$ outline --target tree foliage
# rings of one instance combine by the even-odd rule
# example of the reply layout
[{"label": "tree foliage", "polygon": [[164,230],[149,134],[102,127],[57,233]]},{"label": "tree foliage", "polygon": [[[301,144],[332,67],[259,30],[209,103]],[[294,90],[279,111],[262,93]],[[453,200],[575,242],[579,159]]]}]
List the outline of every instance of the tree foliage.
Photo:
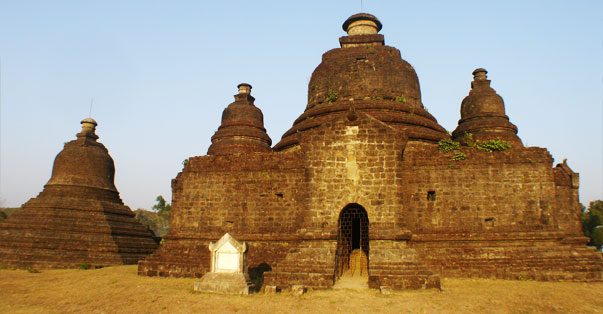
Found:
[{"label": "tree foliage", "polygon": [[581,216],[582,228],[585,235],[590,238],[589,245],[595,246],[600,250],[603,246],[603,201],[600,200],[590,202],[589,207],[585,210],[583,212]]},{"label": "tree foliage", "polygon": [[158,211],[159,214],[169,214],[171,210],[171,204],[166,202],[166,201],[162,195],[160,195],[156,197],[157,204],[152,207],[154,211],[155,210]]}]

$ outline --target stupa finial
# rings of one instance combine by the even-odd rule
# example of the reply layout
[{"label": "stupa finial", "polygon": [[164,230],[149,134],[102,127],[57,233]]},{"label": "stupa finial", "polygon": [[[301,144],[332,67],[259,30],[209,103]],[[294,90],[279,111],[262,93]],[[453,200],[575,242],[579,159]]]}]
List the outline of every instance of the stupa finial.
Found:
[{"label": "stupa finial", "polygon": [[90,118],[86,118],[81,121],[82,127],[82,128],[81,132],[76,135],[79,137],[87,137],[95,139],[98,139],[98,137],[95,133],[96,127],[98,125],[96,121],[93,119],[89,117]]},{"label": "stupa finial", "polygon": [[377,34],[382,28],[381,22],[373,15],[366,13],[359,13],[349,17],[342,26],[343,30],[347,32],[348,36]]}]

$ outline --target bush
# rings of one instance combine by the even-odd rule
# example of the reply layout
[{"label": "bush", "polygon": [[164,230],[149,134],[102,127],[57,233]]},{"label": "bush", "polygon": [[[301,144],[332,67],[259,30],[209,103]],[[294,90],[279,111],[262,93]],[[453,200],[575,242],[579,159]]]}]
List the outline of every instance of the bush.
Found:
[{"label": "bush", "polygon": [[86,270],[90,269],[90,265],[89,264],[85,262],[81,262],[79,265],[79,269],[84,270]]},{"label": "bush", "polygon": [[600,250],[603,246],[603,201],[598,200],[590,202],[588,209],[584,209],[581,218],[583,232],[586,237],[590,238],[589,246],[595,246]]}]

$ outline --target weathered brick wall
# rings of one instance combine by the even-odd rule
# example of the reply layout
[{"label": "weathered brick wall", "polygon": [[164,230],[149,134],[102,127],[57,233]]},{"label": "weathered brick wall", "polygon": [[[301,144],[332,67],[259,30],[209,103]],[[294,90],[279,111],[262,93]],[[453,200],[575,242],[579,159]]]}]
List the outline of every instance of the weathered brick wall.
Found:
[{"label": "weathered brick wall", "polygon": [[303,134],[302,148],[306,152],[308,167],[308,211],[303,225],[309,234],[326,238],[335,238],[337,234],[337,225],[340,212],[348,204],[359,204],[367,211],[370,224],[370,239],[393,238],[403,233],[402,227],[396,224],[395,218],[398,210],[402,205],[401,191],[397,187],[401,178],[397,177],[395,169],[401,166],[403,150],[407,140],[407,135],[369,116],[359,113],[357,121],[350,121],[344,117],[324,126]]},{"label": "weathered brick wall", "polygon": [[450,159],[456,152],[442,153],[436,145],[413,142],[405,149],[402,173],[402,184],[404,209],[400,210],[396,218],[398,222],[416,233],[429,233],[482,232],[556,230],[555,207],[555,186],[551,169],[552,159],[550,155],[545,149],[533,147],[529,148],[513,148],[509,150],[496,152],[486,152],[471,148],[464,148],[465,160],[454,161]]},{"label": "weathered brick wall", "polygon": [[571,187],[571,176],[552,169],[552,158],[546,149],[515,147],[509,150],[489,153],[471,148],[462,148],[467,159],[456,161],[450,159],[456,152],[442,153],[434,143],[408,141],[408,134],[363,113],[350,112],[298,136],[301,144],[281,152],[191,158],[183,171],[173,183],[173,230],[163,248],[139,265],[140,274],[201,277],[209,268],[208,241],[217,241],[226,231],[248,244],[247,265],[250,270],[265,264],[273,271],[265,274],[266,283],[282,287],[299,284],[320,288],[329,288],[336,279],[338,221],[340,213],[347,205],[357,204],[366,210],[369,222],[369,284],[373,287],[387,285],[397,288],[438,287],[439,279],[430,269],[446,276],[470,276],[512,278],[600,280],[602,268],[601,257],[584,247],[584,238],[577,236],[577,191]]},{"label": "weathered brick wall", "polygon": [[191,237],[209,239],[219,239],[225,232],[229,232],[239,240],[274,240],[295,234],[300,225],[300,215],[305,207],[306,192],[303,183],[305,179],[305,171],[300,152],[286,153],[257,153],[221,156],[206,156],[190,158],[186,166],[173,183],[173,204],[170,237]]},{"label": "weathered brick wall", "polygon": [[139,264],[139,273],[145,275],[176,276],[202,276],[210,268],[209,242],[218,240],[227,232],[240,241],[246,242],[248,246],[247,261],[248,268],[255,268],[263,264],[273,267],[295,244],[299,238],[298,233],[306,206],[306,173],[301,150],[294,150],[289,152],[199,156],[190,158],[183,170],[172,183],[173,196],[170,234],[166,235],[166,243],[154,254]]},{"label": "weathered brick wall", "polygon": [[94,267],[127,264],[135,264],[156,249],[158,245],[151,239],[151,232],[136,221],[131,210],[121,202],[117,192],[81,187],[57,186],[47,186],[39,196],[22,205],[21,209],[4,221],[0,221],[0,266],[20,268],[77,268],[82,262]]}]

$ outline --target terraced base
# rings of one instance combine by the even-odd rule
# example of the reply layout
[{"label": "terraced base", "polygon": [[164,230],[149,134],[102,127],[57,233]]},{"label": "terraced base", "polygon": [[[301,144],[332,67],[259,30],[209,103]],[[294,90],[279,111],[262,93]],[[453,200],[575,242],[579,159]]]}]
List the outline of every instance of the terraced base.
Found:
[{"label": "terraced base", "polygon": [[29,201],[19,211],[0,223],[0,266],[11,268],[37,268],[41,269],[58,268],[74,268],[84,264],[94,267],[128,264],[134,264],[155,250],[157,246],[152,237],[152,233],[135,220],[133,212],[119,201],[110,201],[103,199],[72,197],[47,198],[43,196]]}]

